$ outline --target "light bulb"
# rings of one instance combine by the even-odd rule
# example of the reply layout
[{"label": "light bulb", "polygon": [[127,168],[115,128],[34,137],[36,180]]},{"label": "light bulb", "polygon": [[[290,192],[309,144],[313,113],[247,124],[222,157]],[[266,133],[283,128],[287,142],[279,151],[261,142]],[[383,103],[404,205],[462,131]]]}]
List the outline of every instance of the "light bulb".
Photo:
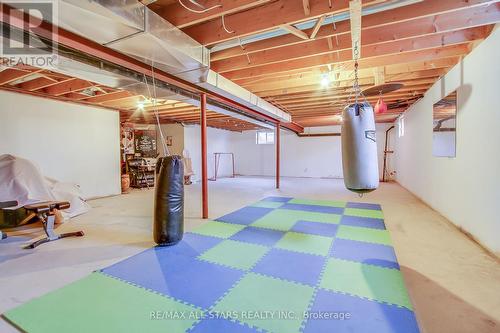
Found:
[{"label": "light bulb", "polygon": [[322,87],[327,87],[329,85],[330,81],[330,80],[327,74],[323,74],[321,79],[320,83]]}]

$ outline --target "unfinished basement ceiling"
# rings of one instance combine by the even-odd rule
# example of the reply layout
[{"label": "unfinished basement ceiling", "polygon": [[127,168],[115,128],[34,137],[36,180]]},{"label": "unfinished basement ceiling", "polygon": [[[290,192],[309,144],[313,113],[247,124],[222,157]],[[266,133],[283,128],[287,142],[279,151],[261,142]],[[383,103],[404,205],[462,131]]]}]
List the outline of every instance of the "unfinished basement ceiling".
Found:
[{"label": "unfinished basement ceiling", "polygon": [[[154,109],[158,110],[159,119],[161,123],[175,123],[198,124],[200,119],[200,110],[198,106],[175,100],[158,98],[155,101],[157,106],[153,106],[153,100],[148,95],[138,94],[133,91],[109,87],[98,83],[43,69],[26,66],[11,68],[3,68],[0,72],[0,90],[11,91],[64,101],[100,107],[119,111],[121,121],[126,122],[149,123],[156,123]],[[235,131],[240,131],[263,128],[257,124],[211,110],[209,105],[207,112],[207,124],[211,127]]]},{"label": "unfinished basement ceiling", "polygon": [[[292,1],[282,0],[238,1],[211,0],[183,1],[158,0],[148,2],[151,9],[200,43],[211,48],[211,69],[293,115],[293,121],[305,126],[339,124],[341,112],[351,93],[353,71],[348,0],[314,0]],[[434,83],[455,65],[491,32],[494,24],[500,21],[500,3],[496,1],[429,0],[417,1],[363,1],[362,38],[360,69],[360,85],[363,90],[378,84],[398,82],[404,84],[403,88],[382,96],[388,107],[388,112],[376,115],[377,122],[391,122],[422,96]],[[380,96],[372,96],[366,99],[374,105]]]}]

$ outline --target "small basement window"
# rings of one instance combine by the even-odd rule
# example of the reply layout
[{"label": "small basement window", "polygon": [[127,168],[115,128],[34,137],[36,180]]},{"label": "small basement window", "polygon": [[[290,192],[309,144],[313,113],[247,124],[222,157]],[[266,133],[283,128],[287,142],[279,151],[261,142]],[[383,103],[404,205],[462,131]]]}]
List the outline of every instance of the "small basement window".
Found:
[{"label": "small basement window", "polygon": [[256,144],[274,144],[274,132],[271,132],[260,131],[256,132]]}]

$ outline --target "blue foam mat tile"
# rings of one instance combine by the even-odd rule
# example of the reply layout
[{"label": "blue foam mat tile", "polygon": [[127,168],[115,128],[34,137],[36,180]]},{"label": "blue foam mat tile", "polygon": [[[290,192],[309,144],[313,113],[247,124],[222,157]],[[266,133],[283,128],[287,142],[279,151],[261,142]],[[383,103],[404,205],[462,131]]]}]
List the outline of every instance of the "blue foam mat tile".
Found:
[{"label": "blue foam mat tile", "polygon": [[286,232],[281,231],[261,228],[256,227],[248,226],[231,237],[229,239],[243,242],[252,243],[271,247],[281,239]]},{"label": "blue foam mat tile", "polygon": [[385,229],[384,219],[383,221],[382,219],[363,217],[351,216],[343,215],[340,221],[340,224],[345,225],[347,225],[359,227],[363,227],[377,229]]},{"label": "blue foam mat tile", "polygon": [[176,244],[171,246],[158,246],[145,250],[138,254],[107,267],[106,269],[109,269],[117,265],[121,265],[126,262],[131,261],[137,256],[142,256],[146,257],[151,254],[148,252],[155,252],[155,255],[162,255],[171,257],[172,256],[179,255],[191,257],[196,257],[224,240],[220,238],[202,235],[186,232],[183,236],[182,240]]},{"label": "blue foam mat tile", "polygon": [[320,274],[326,259],[325,257],[301,253],[281,249],[273,248],[262,258],[252,270],[254,272],[273,277],[309,285],[314,287],[319,282]]},{"label": "blue foam mat tile", "polygon": [[317,205],[295,204],[289,203],[285,203],[285,204],[279,207],[279,209],[283,209],[296,210],[314,212],[322,213],[335,214],[342,215],[344,211],[344,208],[340,207],[323,206]]},{"label": "blue foam mat tile", "polygon": [[331,256],[341,259],[359,262],[389,268],[399,269],[399,267],[394,250],[391,246],[384,245],[336,238],[334,241],[331,251]]},{"label": "blue foam mat tile", "polygon": [[263,199],[262,200],[262,201],[279,202],[287,202],[293,199],[292,197],[286,197],[270,196],[271,197],[267,197]]},{"label": "blue foam mat tile", "polygon": [[165,248],[153,248],[102,270],[103,273],[161,294],[170,296],[180,301],[203,308],[208,308],[240,279],[245,272],[238,270],[202,261],[190,256],[179,255],[173,252],[161,251]]},{"label": "blue foam mat tile", "polygon": [[369,300],[353,296],[333,292],[320,289],[317,294],[309,314],[311,316],[330,314],[330,319],[320,318],[310,318],[305,324],[304,333],[334,332],[339,333],[364,332],[391,333],[419,333],[419,329],[413,311],[405,308]]},{"label": "blue foam mat tile", "polygon": [[381,205],[379,204],[364,203],[358,202],[348,202],[346,206],[346,208],[368,209],[375,210],[381,210]]},{"label": "blue foam mat tile", "polygon": [[338,229],[338,225],[334,224],[325,223],[300,220],[295,223],[295,225],[289,230],[291,231],[303,233],[323,236],[330,237],[334,237],[336,234]]},{"label": "blue foam mat tile", "polygon": [[192,333],[205,333],[212,332],[216,333],[220,332],[235,333],[258,333],[259,331],[255,329],[249,327],[249,326],[232,321],[222,318],[216,313],[211,314],[209,313],[206,318],[202,320],[193,327],[187,332]]},{"label": "blue foam mat tile", "polygon": [[177,244],[172,246],[158,247],[158,251],[168,252],[168,253],[185,255],[190,256],[197,256],[204,252],[210,248],[216,245],[222,241],[220,238],[197,234],[188,232],[183,235],[183,239]]},{"label": "blue foam mat tile", "polygon": [[216,221],[231,223],[235,224],[248,225],[252,223],[258,219],[264,216],[273,210],[273,208],[255,207],[245,207],[216,219]]}]

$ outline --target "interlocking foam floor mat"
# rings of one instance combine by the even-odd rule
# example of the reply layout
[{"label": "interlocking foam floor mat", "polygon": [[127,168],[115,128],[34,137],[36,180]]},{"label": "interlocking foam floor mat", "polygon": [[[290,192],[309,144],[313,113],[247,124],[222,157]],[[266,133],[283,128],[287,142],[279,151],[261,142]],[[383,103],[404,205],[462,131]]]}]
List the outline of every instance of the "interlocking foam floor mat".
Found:
[{"label": "interlocking foam floor mat", "polygon": [[28,332],[259,332],[336,332],[396,332],[411,333],[419,331],[388,232],[385,228],[381,207],[376,204],[309,200],[280,197],[270,197],[205,224],[186,235],[177,246],[151,248],[69,285],[9,311],[3,314],[11,323]]}]

